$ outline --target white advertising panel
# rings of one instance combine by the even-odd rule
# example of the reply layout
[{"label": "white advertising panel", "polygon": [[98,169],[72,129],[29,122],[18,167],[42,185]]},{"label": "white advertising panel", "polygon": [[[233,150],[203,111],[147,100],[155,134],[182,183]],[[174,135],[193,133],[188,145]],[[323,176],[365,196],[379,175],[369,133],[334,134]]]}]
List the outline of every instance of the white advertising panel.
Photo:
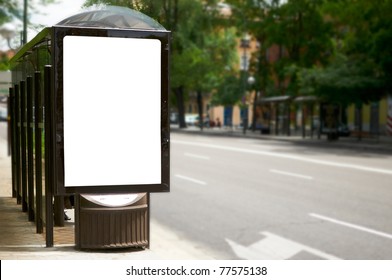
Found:
[{"label": "white advertising panel", "polygon": [[161,184],[161,42],[156,39],[122,38],[80,36],[65,36],[63,42],[63,79],[64,147],[64,187],[157,184]]}]

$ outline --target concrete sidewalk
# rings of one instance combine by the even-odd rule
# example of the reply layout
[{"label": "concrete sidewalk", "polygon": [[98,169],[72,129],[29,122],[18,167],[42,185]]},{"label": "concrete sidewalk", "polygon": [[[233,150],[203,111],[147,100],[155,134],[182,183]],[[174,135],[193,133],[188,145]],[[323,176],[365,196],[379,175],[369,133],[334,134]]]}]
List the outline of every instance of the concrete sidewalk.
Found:
[{"label": "concrete sidewalk", "polygon": [[213,259],[212,254],[198,245],[185,240],[175,233],[152,218],[150,222],[150,249],[140,250],[132,249],[128,249],[84,251],[79,251],[75,249],[74,240],[74,225],[71,219],[71,223],[66,223],[65,227],[55,227],[54,232],[54,248],[45,248],[45,238],[44,234],[37,234],[34,222],[29,222],[27,213],[22,212],[22,207],[16,203],[16,198],[12,198],[11,177],[11,159],[7,154],[7,150],[6,141],[0,137],[0,260],[15,260],[19,259],[36,260],[44,260],[48,259],[63,260],[75,259],[86,260],[102,259],[123,260],[131,259],[138,260],[145,260],[143,259],[156,260],[164,259],[171,260],[175,259],[186,260],[197,259],[201,260],[206,259]]}]

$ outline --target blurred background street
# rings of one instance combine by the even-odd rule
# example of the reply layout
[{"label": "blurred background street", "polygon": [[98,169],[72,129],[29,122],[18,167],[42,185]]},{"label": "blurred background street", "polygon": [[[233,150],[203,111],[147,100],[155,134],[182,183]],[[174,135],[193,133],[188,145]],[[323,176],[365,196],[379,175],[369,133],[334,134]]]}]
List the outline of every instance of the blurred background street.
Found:
[{"label": "blurred background street", "polygon": [[[55,25],[65,18],[78,13],[82,5],[92,10],[104,3],[136,10],[155,20],[171,33],[171,42],[160,47],[170,54],[170,82],[155,100],[164,101],[160,112],[160,130],[154,130],[162,140],[169,121],[172,128],[170,139],[170,193],[151,193],[151,231],[152,247],[133,258],[253,259],[387,259],[392,260],[392,51],[392,30],[391,25],[392,1],[316,1],[310,0],[264,1],[216,0],[120,1],[116,0],[24,1],[2,1],[0,8],[0,135],[1,147],[6,147],[7,135],[6,102],[10,89],[45,64],[56,64],[52,58],[53,41],[36,37],[36,42],[48,49],[40,54],[27,74],[10,76],[20,62],[26,63],[25,55],[33,55],[25,45],[45,27]],[[87,117],[94,107],[104,120],[115,106],[101,106],[113,96],[113,87],[108,87],[99,99],[93,89],[85,111]],[[134,118],[141,127],[127,127],[134,135],[145,136],[151,127],[143,124],[154,108],[147,101],[134,104],[141,110]],[[128,51],[120,51],[114,46],[100,50],[90,68],[105,72],[114,53],[120,56]],[[126,66],[120,70],[116,67],[109,72],[129,84],[127,65],[120,59],[112,59]],[[111,17],[102,17],[109,24],[98,28],[118,28]],[[0,155],[3,166],[9,167],[5,148]],[[85,27],[97,24],[92,18],[79,23]],[[56,257],[61,258],[74,249],[72,244],[63,254]],[[2,198],[9,198],[11,191],[9,186]],[[100,121],[91,121],[98,124],[97,140],[100,136]],[[7,178],[0,178],[0,182],[11,182],[7,172]],[[131,255],[120,254],[112,258],[125,258]],[[125,95],[135,93],[117,89]],[[147,93],[142,86],[137,94]],[[12,66],[9,60],[18,57]],[[61,222],[64,208],[60,207]],[[102,134],[106,132],[107,127],[102,127]],[[111,84],[118,84],[115,78]]]}]

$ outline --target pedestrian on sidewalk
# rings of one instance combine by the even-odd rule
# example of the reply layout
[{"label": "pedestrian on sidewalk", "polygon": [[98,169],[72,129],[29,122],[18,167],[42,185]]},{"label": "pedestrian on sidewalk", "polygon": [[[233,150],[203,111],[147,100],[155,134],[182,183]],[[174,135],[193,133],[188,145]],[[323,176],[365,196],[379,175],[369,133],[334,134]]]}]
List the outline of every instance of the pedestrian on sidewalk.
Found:
[{"label": "pedestrian on sidewalk", "polygon": [[216,124],[218,128],[221,128],[221,123],[219,118],[216,119]]}]

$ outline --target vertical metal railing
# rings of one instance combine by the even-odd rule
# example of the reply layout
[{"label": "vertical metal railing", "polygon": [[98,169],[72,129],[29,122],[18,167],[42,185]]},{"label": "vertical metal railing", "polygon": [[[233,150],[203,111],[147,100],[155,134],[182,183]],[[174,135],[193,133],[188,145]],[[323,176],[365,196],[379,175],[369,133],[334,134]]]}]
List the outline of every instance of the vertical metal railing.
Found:
[{"label": "vertical metal railing", "polygon": [[22,211],[26,213],[28,209],[27,194],[27,155],[26,151],[27,147],[27,141],[26,128],[27,124],[26,113],[26,81],[20,81],[20,103],[21,113],[20,117],[21,139],[21,144],[20,148],[21,154],[21,175],[22,197]]},{"label": "vertical metal railing", "polygon": [[16,164],[15,169],[16,173],[15,182],[16,180],[17,203],[20,204],[22,203],[21,179],[21,147],[20,149],[21,141],[21,125],[20,110],[21,112],[20,105],[20,89],[18,84],[15,84],[14,88],[15,104],[15,159],[16,157],[15,164]]},{"label": "vertical metal railing", "polygon": [[41,81],[41,72],[35,72],[34,77],[34,113],[35,119],[34,123],[35,127],[35,176],[36,198],[36,233],[43,233],[43,214],[42,209],[43,207],[42,202],[43,204],[42,177],[42,143],[43,121],[43,108],[42,104]]},{"label": "vertical metal railing", "polygon": [[[17,198],[17,203],[22,205],[22,212],[28,212],[28,221],[36,221],[36,233],[43,233],[43,229],[45,224],[46,240],[47,247],[53,247],[53,193],[52,189],[53,183],[53,163],[51,150],[53,145],[53,139],[51,139],[52,126],[51,118],[53,106],[51,105],[53,101],[51,91],[51,66],[45,66],[44,79],[45,77],[44,92],[41,87],[42,83],[41,72],[35,72],[34,77],[30,76],[25,81],[21,81],[16,84],[9,90],[10,126],[10,137],[12,184],[12,195]],[[47,153],[45,161],[43,161],[43,143],[42,139],[45,129],[47,130],[45,144]],[[44,107],[47,115],[47,124],[44,124]],[[43,162],[45,162],[45,174],[43,171]],[[43,189],[43,181],[45,181],[45,193]],[[47,99],[43,100],[43,93]]]},{"label": "vertical metal railing", "polygon": [[15,132],[16,128],[15,115],[15,99],[14,88],[10,88],[9,91],[9,95],[10,109],[9,113],[10,119],[10,130],[11,134],[10,134],[11,162],[12,185],[12,197],[15,198],[17,197],[16,176],[16,151],[15,153],[16,145],[15,143],[16,139]]},{"label": "vertical metal railing", "polygon": [[26,81],[27,89],[26,94],[27,99],[26,106],[27,104],[26,112],[27,116],[26,117],[27,141],[27,178],[28,200],[28,217],[29,221],[35,221],[34,196],[35,198],[34,191],[34,162],[33,139],[34,128],[33,123],[33,101],[34,97],[33,84],[33,77],[29,76]]},{"label": "vertical metal railing", "polygon": [[9,157],[11,154],[11,116],[10,118],[12,110],[11,107],[12,100],[11,99],[11,92],[9,92],[9,95],[7,99],[7,136],[7,153]]},{"label": "vertical metal railing", "polygon": [[53,133],[52,122],[53,122],[52,115],[53,115],[52,110],[52,99],[53,97],[51,93],[52,83],[52,77],[51,66],[47,65],[44,69],[44,103],[45,142],[45,186],[46,226],[46,247],[53,247],[54,243],[54,234],[53,229],[54,225],[53,220],[53,188],[52,190],[54,178],[53,165],[52,153],[53,149],[53,141],[52,137]]},{"label": "vertical metal railing", "polygon": [[[17,198],[17,203],[22,205],[22,212],[28,212],[28,221],[36,221],[36,233],[43,233],[45,227],[46,247],[53,247],[54,243],[53,232],[54,223],[53,214],[53,186],[54,182],[53,153],[54,138],[53,137],[53,120],[54,116],[53,107],[52,80],[52,71],[51,66],[45,66],[44,73],[44,80],[42,81],[41,72],[35,72],[34,77],[30,76],[25,81],[21,81],[10,88],[10,131],[12,174],[12,196]],[[45,135],[45,143],[43,143],[42,135]],[[42,185],[45,180],[45,186]]]}]

